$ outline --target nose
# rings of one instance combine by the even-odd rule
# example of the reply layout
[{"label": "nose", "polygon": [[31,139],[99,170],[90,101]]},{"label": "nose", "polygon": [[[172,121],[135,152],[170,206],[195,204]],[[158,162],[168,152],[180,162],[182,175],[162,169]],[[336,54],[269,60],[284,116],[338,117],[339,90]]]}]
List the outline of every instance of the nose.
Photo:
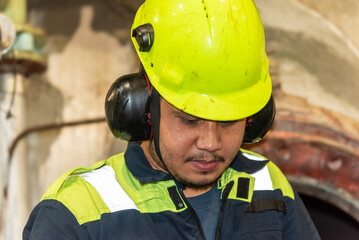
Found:
[{"label": "nose", "polygon": [[198,130],[199,131],[199,135],[196,142],[196,146],[198,149],[210,152],[214,152],[222,148],[221,138],[217,122],[211,121],[207,121],[205,120],[202,125]]}]

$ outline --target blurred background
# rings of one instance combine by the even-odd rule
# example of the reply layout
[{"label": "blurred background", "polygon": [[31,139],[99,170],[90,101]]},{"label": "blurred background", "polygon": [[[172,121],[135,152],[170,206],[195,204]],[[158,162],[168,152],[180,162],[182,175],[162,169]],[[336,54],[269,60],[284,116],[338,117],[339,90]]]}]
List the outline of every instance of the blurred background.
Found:
[{"label": "blurred background", "polygon": [[[107,128],[104,116],[104,100],[111,83],[119,76],[137,71],[139,63],[130,39],[130,29],[136,10],[144,1],[138,0],[0,0],[0,45],[1,49],[0,70],[0,240],[21,239],[22,230],[32,210],[51,183],[64,172],[79,166],[90,166],[94,163],[126,149],[126,143],[115,139]],[[255,0],[263,21],[266,37],[266,48],[270,61],[270,70],[277,107],[276,121],[268,135],[258,144],[246,145],[242,147],[264,154],[278,165],[301,195],[323,239],[359,239],[359,35],[359,2],[355,0]]]}]

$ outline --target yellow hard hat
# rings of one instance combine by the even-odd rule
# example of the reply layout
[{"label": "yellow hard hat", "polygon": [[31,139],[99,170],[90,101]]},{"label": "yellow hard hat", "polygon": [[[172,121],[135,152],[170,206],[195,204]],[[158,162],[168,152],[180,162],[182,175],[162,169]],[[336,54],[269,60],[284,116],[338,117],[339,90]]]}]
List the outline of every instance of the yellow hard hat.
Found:
[{"label": "yellow hard hat", "polygon": [[[263,108],[270,98],[272,89],[271,81],[268,71],[269,64],[265,49],[265,41],[262,23],[257,9],[252,0],[146,0],[137,13],[132,28],[132,40],[145,70],[151,83],[163,98],[177,108],[191,115],[209,120],[224,121],[242,119],[254,114]],[[153,28],[153,33],[148,33],[149,47],[143,47],[140,42],[136,33],[141,26]]]}]

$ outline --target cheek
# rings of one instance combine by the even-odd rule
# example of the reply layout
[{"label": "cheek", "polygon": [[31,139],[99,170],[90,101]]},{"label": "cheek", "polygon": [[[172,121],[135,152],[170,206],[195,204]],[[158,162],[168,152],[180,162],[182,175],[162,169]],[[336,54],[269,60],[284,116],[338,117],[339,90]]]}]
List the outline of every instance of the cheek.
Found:
[{"label": "cheek", "polygon": [[244,133],[244,126],[241,125],[237,127],[226,132],[222,138],[222,144],[224,152],[224,153],[228,153],[228,155],[233,155],[237,154],[237,153],[240,148],[242,144]]},{"label": "cheek", "polygon": [[173,124],[175,125],[162,125],[160,129],[160,140],[162,144],[166,149],[171,151],[174,155],[181,157],[186,155],[186,152],[188,152],[193,144],[194,140],[194,133],[178,126],[178,125]]}]

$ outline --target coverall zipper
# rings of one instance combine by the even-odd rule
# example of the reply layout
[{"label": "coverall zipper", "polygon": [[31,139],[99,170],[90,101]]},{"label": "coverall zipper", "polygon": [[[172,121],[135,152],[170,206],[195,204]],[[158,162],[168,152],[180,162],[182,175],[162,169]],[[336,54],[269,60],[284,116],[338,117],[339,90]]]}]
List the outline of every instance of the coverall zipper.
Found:
[{"label": "coverall zipper", "polygon": [[201,236],[203,240],[206,240],[204,232],[198,216],[195,211],[190,204],[187,199],[184,195],[183,190],[181,189],[179,189],[180,194],[182,198],[188,207],[192,214],[194,216],[198,226],[200,233]]}]

